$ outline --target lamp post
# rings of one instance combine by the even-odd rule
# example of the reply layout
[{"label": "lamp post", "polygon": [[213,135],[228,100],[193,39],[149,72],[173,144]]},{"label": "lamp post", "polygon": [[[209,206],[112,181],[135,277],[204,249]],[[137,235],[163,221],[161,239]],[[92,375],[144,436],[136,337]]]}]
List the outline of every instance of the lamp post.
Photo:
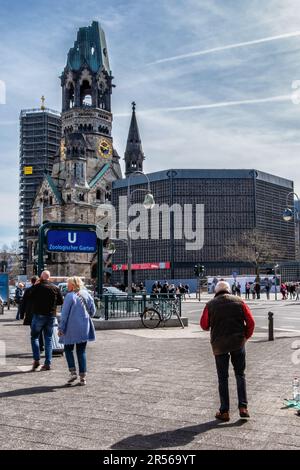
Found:
[{"label": "lamp post", "polygon": [[288,199],[290,195],[292,195],[296,196],[296,197],[299,202],[299,198],[296,192],[289,192],[286,197],[286,207],[284,211],[282,216],[284,221],[288,222],[294,219],[296,214],[296,220],[299,220],[299,213],[298,209],[295,208],[294,203],[292,208],[288,203]]},{"label": "lamp post", "polygon": [[[298,203],[299,201],[299,196],[294,192],[289,192],[286,197],[286,207],[282,215],[284,221],[289,222],[294,219],[294,224],[296,221],[300,222],[299,209],[295,207],[294,200],[293,201],[293,206],[291,207],[288,202],[288,199],[290,195],[296,196]],[[299,248],[299,228],[298,226],[297,235],[297,251]],[[294,236],[296,239],[296,232],[294,227]]]},{"label": "lamp post", "polygon": [[277,263],[274,267],[275,283],[275,300],[277,300],[277,269],[279,266]]},{"label": "lamp post", "polygon": [[[127,266],[128,280],[127,285],[128,283],[128,295],[132,294],[132,250],[131,237],[129,231],[129,207],[131,202],[131,198],[135,191],[136,192],[141,191],[146,193],[145,198],[143,204],[145,208],[150,210],[154,207],[155,203],[154,198],[151,192],[150,186],[150,182],[149,178],[146,174],[141,171],[135,171],[128,176],[127,199],[127,229],[128,251],[128,261]],[[145,176],[147,180],[148,186],[147,190],[140,188],[136,189],[131,192],[130,189],[131,188],[130,183],[131,177],[135,175],[141,175]]]}]

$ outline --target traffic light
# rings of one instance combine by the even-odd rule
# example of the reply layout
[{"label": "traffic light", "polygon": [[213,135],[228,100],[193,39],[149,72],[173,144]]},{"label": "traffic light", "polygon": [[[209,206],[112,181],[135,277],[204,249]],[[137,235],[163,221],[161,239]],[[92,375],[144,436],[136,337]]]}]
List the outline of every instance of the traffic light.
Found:
[{"label": "traffic light", "polygon": [[194,272],[195,276],[199,277],[200,276],[204,274],[205,269],[204,265],[200,265],[198,264],[194,266]]}]

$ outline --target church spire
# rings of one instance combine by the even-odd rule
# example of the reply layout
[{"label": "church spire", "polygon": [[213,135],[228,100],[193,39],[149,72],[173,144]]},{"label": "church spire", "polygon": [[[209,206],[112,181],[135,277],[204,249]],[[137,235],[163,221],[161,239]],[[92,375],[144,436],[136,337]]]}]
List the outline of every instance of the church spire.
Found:
[{"label": "church spire", "polygon": [[143,152],[141,140],[138,127],[136,115],[136,103],[132,101],[132,115],[131,120],[127,142],[125,154],[125,164],[126,168],[125,172],[126,178],[130,174],[136,171],[143,171],[143,161],[145,157]]}]

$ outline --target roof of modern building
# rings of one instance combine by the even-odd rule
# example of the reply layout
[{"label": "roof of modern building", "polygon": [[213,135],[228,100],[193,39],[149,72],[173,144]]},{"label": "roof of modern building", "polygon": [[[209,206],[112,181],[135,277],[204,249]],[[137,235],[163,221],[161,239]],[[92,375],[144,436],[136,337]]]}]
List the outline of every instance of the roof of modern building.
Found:
[{"label": "roof of modern building", "polygon": [[[166,180],[173,178],[174,179],[255,179],[261,181],[267,182],[293,190],[293,181],[254,169],[168,169],[160,171],[146,174],[151,182]],[[142,175],[136,175],[130,178],[130,186],[146,183],[147,179]],[[115,189],[125,187],[128,185],[128,178],[119,180],[113,182],[113,188]]]},{"label": "roof of modern building", "polygon": [[69,51],[67,61],[67,67],[72,70],[77,71],[83,67],[88,66],[90,70],[96,73],[103,67],[110,74],[110,69],[105,36],[104,32],[97,21],[93,21],[91,26],[78,28],[77,39],[74,43],[74,45]]},{"label": "roof of modern building", "polygon": [[33,108],[31,109],[25,109],[20,111],[20,117],[24,117],[32,114],[36,115],[37,114],[47,114],[54,115],[58,117],[61,117],[61,113],[59,111],[48,108],[40,109],[42,108]]}]

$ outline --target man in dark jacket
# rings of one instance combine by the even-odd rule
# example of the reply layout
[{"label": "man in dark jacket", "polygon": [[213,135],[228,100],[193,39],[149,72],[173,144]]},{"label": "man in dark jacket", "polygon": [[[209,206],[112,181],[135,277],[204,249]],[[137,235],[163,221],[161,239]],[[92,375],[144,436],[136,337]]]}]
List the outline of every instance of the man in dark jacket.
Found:
[{"label": "man in dark jacket", "polygon": [[43,271],[38,282],[37,281],[32,290],[31,296],[31,309],[33,316],[31,326],[31,342],[34,360],[32,368],[33,371],[39,367],[40,363],[39,335],[43,330],[45,341],[45,363],[41,370],[50,370],[52,357],[52,342],[51,342],[56,316],[56,307],[63,304],[63,298],[59,288],[50,282],[50,271]]},{"label": "man in dark jacket", "polygon": [[[20,306],[20,319],[23,319],[23,324],[31,326],[33,315],[31,297],[31,295],[33,291],[33,287],[36,283],[39,277],[35,276],[34,275],[31,279],[31,285],[29,288],[25,289]],[[43,331],[41,331],[39,338],[39,342],[40,352],[44,351]]]},{"label": "man in dark jacket", "polygon": [[220,401],[221,403],[220,410],[216,414],[216,418],[225,421],[229,421],[229,396],[228,381],[229,361],[230,357],[234,369],[237,386],[239,414],[243,418],[249,418],[249,414],[247,408],[248,403],[247,399],[245,373],[246,361],[245,344],[247,339],[251,337],[253,333],[255,324],[251,311],[241,298],[230,294],[230,287],[227,282],[221,281],[216,285],[215,291],[216,295],[205,307],[200,321],[200,325],[205,331],[210,329],[211,339],[211,343],[215,359],[218,377]]},{"label": "man in dark jacket", "polygon": [[15,302],[17,306],[17,309],[16,320],[19,320],[20,318],[20,308],[23,295],[24,291],[24,284],[20,282],[16,288],[15,295]]}]

